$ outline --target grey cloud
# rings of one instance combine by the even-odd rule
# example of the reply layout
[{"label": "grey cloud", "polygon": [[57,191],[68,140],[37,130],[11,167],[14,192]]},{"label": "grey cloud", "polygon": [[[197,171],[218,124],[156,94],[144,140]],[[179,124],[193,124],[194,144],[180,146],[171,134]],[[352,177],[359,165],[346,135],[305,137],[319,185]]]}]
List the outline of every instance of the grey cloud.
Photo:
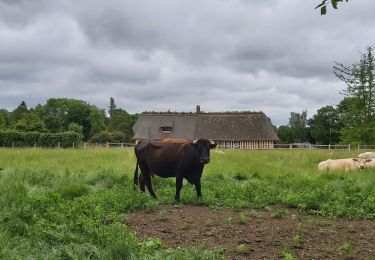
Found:
[{"label": "grey cloud", "polygon": [[99,58],[91,61],[89,65],[88,76],[87,80],[92,80],[101,82],[106,83],[117,82],[121,82],[125,83],[130,82],[134,82],[140,84],[145,84],[151,81],[158,81],[160,74],[160,69],[156,65],[151,63],[146,60],[139,59],[138,57],[131,54],[125,53],[121,53],[116,52],[115,56],[106,54]]}]

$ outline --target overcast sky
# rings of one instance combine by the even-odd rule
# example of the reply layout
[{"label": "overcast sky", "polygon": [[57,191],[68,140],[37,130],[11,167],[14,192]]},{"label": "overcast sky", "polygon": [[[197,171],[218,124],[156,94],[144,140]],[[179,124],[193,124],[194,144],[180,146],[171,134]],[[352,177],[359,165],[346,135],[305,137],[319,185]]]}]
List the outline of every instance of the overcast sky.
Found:
[{"label": "overcast sky", "polygon": [[338,93],[346,87],[332,75],[332,66],[335,60],[349,65],[357,61],[367,46],[374,45],[375,33],[375,0],[355,0],[340,5],[338,10],[329,9],[327,15],[322,17],[314,8],[321,0],[163,0],[159,1],[101,0],[0,0],[0,108],[12,110],[24,100],[31,107],[39,103],[44,104],[48,98],[66,97],[84,100],[101,108],[108,107],[110,97],[114,97],[116,104],[131,113],[146,111],[194,111],[196,104],[200,104],[203,111],[264,111],[276,125],[286,124],[291,111],[298,112],[307,109],[309,118],[321,107],[329,104],[336,105],[343,97]]}]

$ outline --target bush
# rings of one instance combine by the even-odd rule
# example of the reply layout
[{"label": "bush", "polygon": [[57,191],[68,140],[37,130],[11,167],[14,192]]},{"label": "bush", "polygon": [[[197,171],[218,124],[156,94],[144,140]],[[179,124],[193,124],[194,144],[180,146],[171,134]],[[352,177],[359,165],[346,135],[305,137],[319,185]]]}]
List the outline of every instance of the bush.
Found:
[{"label": "bush", "polygon": [[127,138],[126,134],[122,132],[116,131],[111,134],[111,142],[120,143],[127,142]]},{"label": "bush", "polygon": [[96,134],[95,135],[91,137],[90,142],[98,143],[102,143],[111,142],[111,133],[107,131],[101,131],[100,133]]},{"label": "bush", "polygon": [[60,134],[58,133],[54,134],[50,133],[43,133],[40,135],[39,144],[41,146],[45,146],[49,147],[58,146],[59,139],[58,135]]},{"label": "bush", "polygon": [[68,147],[72,146],[73,142],[74,142],[75,145],[77,145],[81,144],[83,139],[83,135],[76,132],[69,131],[65,131],[67,132],[58,133],[59,140],[62,147]]},{"label": "bush", "polygon": [[42,133],[34,131],[32,132],[22,132],[9,129],[11,130],[0,131],[0,146],[13,146],[13,142],[15,146],[33,146],[36,142],[37,146],[50,147],[58,146],[59,142],[61,147],[71,147],[73,143],[77,145],[81,144],[83,138],[82,134],[75,132],[69,131],[58,133]]},{"label": "bush", "polygon": [[23,140],[22,133],[18,131],[10,129],[2,131],[0,131],[0,142],[2,146],[12,146],[13,142],[16,145],[23,142]]},{"label": "bush", "polygon": [[32,146],[36,143],[39,143],[39,141],[41,133],[36,131],[31,131],[33,132],[26,132],[22,133],[23,139],[23,143],[28,146]]},{"label": "bush", "polygon": [[90,142],[95,143],[104,143],[108,142],[113,143],[124,143],[128,141],[128,137],[126,134],[126,133],[120,131],[116,131],[112,133],[107,131],[101,131],[100,133],[96,134],[92,137],[91,136]]},{"label": "bush", "polygon": [[68,131],[75,132],[81,134],[83,134],[83,126],[77,123],[73,123],[75,122],[71,123],[70,123],[68,127]]}]

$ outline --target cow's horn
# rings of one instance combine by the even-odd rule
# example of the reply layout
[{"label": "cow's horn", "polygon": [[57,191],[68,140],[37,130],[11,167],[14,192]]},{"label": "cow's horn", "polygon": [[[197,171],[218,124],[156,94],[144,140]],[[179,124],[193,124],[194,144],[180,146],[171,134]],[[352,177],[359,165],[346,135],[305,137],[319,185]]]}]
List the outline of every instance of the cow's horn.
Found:
[{"label": "cow's horn", "polygon": [[210,140],[210,144],[213,145],[215,144],[214,141]]},{"label": "cow's horn", "polygon": [[193,141],[193,144],[197,144],[198,142],[197,138],[196,140]]}]

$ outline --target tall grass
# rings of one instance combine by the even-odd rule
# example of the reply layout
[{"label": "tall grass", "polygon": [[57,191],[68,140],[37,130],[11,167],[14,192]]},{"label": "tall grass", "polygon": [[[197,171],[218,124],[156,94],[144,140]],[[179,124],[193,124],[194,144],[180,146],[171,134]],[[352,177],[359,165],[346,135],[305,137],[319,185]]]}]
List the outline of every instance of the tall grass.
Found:
[{"label": "tall grass", "polygon": [[[317,165],[320,161],[330,158],[344,158],[357,155],[359,151],[313,151],[306,150],[302,151],[228,151],[224,154],[216,154],[213,159],[214,163],[208,167],[206,176],[208,180],[216,177],[224,181],[208,184],[210,188],[206,203],[211,204],[220,203],[226,206],[243,207],[261,207],[272,204],[279,204],[298,208],[304,212],[328,216],[338,216],[348,218],[375,218],[375,169],[367,169],[363,171],[347,172],[342,171],[334,172],[321,172],[317,170]],[[213,192],[215,196],[211,196]]]},{"label": "tall grass", "polygon": [[[128,227],[126,213],[138,209],[152,209],[159,203],[174,204],[174,179],[163,179],[155,177],[153,181],[156,192],[160,198],[157,202],[151,198],[148,193],[134,192],[132,188],[132,177],[135,166],[135,158],[132,149],[98,149],[86,150],[0,149],[0,258],[9,259],[126,259],[177,259],[211,259],[219,257],[218,252],[205,251],[200,248],[178,249],[164,249],[159,240],[139,241],[134,233]],[[213,152],[210,164],[205,167],[202,183],[203,201],[197,200],[194,187],[185,183],[181,196],[182,203],[201,204],[214,207],[224,206],[237,208],[248,207],[258,208],[274,204],[297,208],[306,213],[349,218],[362,218],[375,219],[375,170],[327,173],[317,171],[317,165],[319,161],[330,158],[341,158],[353,156],[356,152],[340,151],[248,151],[226,150],[224,154]]]}]

